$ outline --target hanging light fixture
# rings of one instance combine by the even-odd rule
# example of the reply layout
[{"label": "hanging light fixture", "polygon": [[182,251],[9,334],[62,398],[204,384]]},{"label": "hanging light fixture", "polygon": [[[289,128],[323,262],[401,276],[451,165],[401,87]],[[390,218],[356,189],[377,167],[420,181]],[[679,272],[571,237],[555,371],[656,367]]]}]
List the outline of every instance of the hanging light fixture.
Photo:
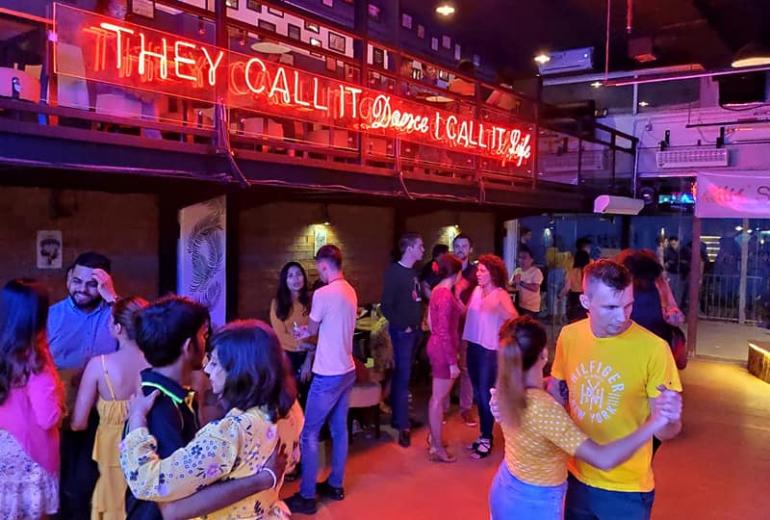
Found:
[{"label": "hanging light fixture", "polygon": [[448,17],[456,13],[456,8],[454,2],[448,1],[442,1],[436,6],[435,10],[440,16]]},{"label": "hanging light fixture", "polygon": [[745,45],[737,52],[731,65],[734,68],[739,68],[763,66],[770,65],[770,50],[759,42],[753,41]]}]

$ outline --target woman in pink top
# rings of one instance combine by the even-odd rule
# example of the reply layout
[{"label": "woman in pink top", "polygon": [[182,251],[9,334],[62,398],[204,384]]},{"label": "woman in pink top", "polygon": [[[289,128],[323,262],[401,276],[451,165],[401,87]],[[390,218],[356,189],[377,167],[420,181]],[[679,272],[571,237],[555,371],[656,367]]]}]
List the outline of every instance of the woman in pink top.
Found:
[{"label": "woman in pink top", "polygon": [[63,413],[63,393],[47,344],[46,327],[49,302],[47,289],[40,283],[27,279],[16,279],[7,283],[0,293],[0,518],[7,520],[36,519],[58,512],[59,434],[58,429]]},{"label": "woman in pink top", "polygon": [[459,333],[459,322],[463,307],[453,292],[453,287],[461,276],[462,262],[454,255],[444,254],[438,262],[440,282],[432,290],[429,308],[429,320],[431,333],[427,346],[427,353],[431,364],[433,376],[432,393],[429,403],[429,424],[430,428],[429,443],[429,459],[436,462],[455,462],[456,458],[447,452],[443,445],[442,432],[443,406],[454,382],[460,372],[458,367]]},{"label": "woman in pink top", "polygon": [[482,255],[479,259],[476,273],[478,284],[468,303],[463,338],[468,342],[467,365],[480,415],[480,437],[470,447],[474,458],[486,458],[491,452],[494,421],[489,405],[490,389],[494,386],[497,375],[497,352],[499,331],[504,322],[511,318],[518,316],[510,296],[506,290],[508,277],[506,268],[502,259],[494,255]]}]

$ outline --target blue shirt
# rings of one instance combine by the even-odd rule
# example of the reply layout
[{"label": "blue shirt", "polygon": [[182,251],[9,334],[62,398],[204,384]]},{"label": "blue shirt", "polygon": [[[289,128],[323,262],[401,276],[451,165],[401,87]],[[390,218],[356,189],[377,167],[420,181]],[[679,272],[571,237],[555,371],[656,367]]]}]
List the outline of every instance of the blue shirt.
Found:
[{"label": "blue shirt", "polygon": [[91,357],[116,351],[118,346],[116,339],[111,336],[109,328],[111,317],[111,307],[106,302],[102,302],[96,309],[86,312],[78,308],[68,296],[50,307],[47,326],[49,346],[56,366],[59,370],[72,369],[82,369]]}]

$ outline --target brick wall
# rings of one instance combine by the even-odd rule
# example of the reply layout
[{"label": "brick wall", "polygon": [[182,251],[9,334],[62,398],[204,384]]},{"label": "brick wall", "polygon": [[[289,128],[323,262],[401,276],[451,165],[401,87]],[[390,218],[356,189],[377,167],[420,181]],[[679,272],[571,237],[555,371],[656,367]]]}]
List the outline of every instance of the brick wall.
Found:
[{"label": "brick wall", "polygon": [[406,224],[407,230],[421,233],[424,240],[427,259],[433,246],[438,243],[443,243],[451,247],[451,241],[460,231],[470,236],[474,244],[473,259],[482,253],[494,252],[495,248],[494,239],[494,215],[489,213],[475,212],[462,212],[444,210],[408,218]]},{"label": "brick wall", "polygon": [[[116,194],[92,191],[66,191],[54,192],[50,189],[34,188],[0,187],[0,280],[4,283],[13,277],[30,276],[48,282],[53,302],[66,294],[64,282],[65,270],[80,252],[91,250],[99,251],[112,259],[116,289],[123,295],[134,294],[153,297],[157,294],[158,276],[157,243],[158,204],[156,196],[141,194]],[[38,230],[61,230],[63,242],[63,269],[36,269],[36,235]]]},{"label": "brick wall", "polygon": [[[316,228],[323,228],[326,232],[326,243],[339,246],[343,253],[343,268],[349,280],[357,291],[360,303],[365,304],[378,301],[381,294],[381,277],[390,260],[389,253],[393,242],[394,212],[391,208],[342,205],[330,205],[325,209],[323,204],[292,202],[280,202],[243,210],[240,216],[240,249],[239,316],[266,319],[270,301],[275,294],[280,270],[284,263],[295,259],[303,264],[312,283],[317,277],[314,262]],[[328,219],[330,226],[324,226],[323,222]]]}]

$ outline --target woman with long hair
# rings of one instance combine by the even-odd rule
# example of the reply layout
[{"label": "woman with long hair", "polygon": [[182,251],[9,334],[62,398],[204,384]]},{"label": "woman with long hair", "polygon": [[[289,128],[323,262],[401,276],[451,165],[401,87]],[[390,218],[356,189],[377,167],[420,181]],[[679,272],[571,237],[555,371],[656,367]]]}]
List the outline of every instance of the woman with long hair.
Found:
[{"label": "woman with long hair", "polygon": [[499,366],[496,390],[497,408],[505,440],[505,457],[492,483],[489,499],[492,520],[523,518],[530,520],[562,520],[567,481],[567,461],[570,456],[575,456],[603,470],[607,470],[624,462],[646,443],[656,431],[667,425],[669,409],[655,409],[646,423],[633,433],[621,439],[602,445],[590,439],[572,420],[567,412],[544,388],[543,370],[548,360],[546,330],[536,321],[528,316],[506,321],[499,333]]},{"label": "woman with long hair", "polygon": [[48,291],[42,284],[30,279],[16,279],[7,283],[0,293],[0,518],[11,520],[39,519],[57,512],[59,504],[59,425],[63,415],[63,391],[48,348],[46,329],[49,301]]},{"label": "woman with long hair", "polygon": [[564,287],[559,296],[563,299],[566,295],[566,316],[568,324],[587,318],[587,312],[580,302],[580,296],[582,293],[583,270],[591,261],[590,255],[587,251],[580,249],[575,254],[572,267],[567,274]]},{"label": "woman with long hair", "polygon": [[308,324],[311,304],[311,294],[309,289],[307,275],[302,265],[293,261],[285,264],[280,271],[279,282],[275,298],[271,301],[270,310],[270,323],[277,336],[282,348],[290,359],[293,373],[298,383],[299,399],[303,407],[307,395],[312,374],[311,370],[314,356],[314,346],[305,340],[297,339],[303,336]]},{"label": "woman with long hair", "polygon": [[142,500],[168,502],[190,496],[203,487],[221,480],[240,479],[266,471],[273,476],[273,486],[211,514],[208,518],[287,519],[291,515],[279,496],[283,479],[265,465],[277,447],[285,447],[289,452],[288,470],[299,460],[299,437],[304,421],[302,411],[296,400],[296,388],[289,364],[272,329],[266,323],[255,320],[230,322],[214,333],[209,342],[210,354],[204,370],[210,379],[213,391],[220,397],[227,412],[221,420],[211,422],[202,428],[191,442],[165,459],[159,459],[154,439],[146,428],[146,416],[158,392],[132,399],[129,408],[128,432],[121,446],[120,461],[124,474],[129,475],[128,484],[134,496]]},{"label": "woman with long hair", "polygon": [[494,419],[489,406],[490,390],[494,385],[497,374],[497,361],[498,333],[505,320],[519,316],[506,289],[508,276],[504,261],[495,255],[486,254],[479,256],[476,273],[478,286],[474,289],[468,302],[465,324],[462,338],[468,342],[467,361],[468,372],[473,386],[475,398],[479,409],[480,437],[469,447],[474,458],[484,458],[490,455],[492,446]]},{"label": "woman with long hair", "polygon": [[459,376],[458,357],[460,339],[459,334],[459,322],[464,307],[454,294],[453,288],[461,276],[462,262],[454,256],[446,253],[438,261],[438,276],[441,281],[432,289],[428,316],[431,334],[427,344],[427,353],[431,364],[433,380],[432,385],[432,392],[429,403],[429,459],[436,462],[455,462],[456,458],[447,451],[443,444],[442,425],[444,405],[455,380]]},{"label": "woman with long hair", "polygon": [[148,306],[148,301],[138,297],[127,297],[117,301],[112,307],[110,329],[111,334],[118,341],[119,349],[114,353],[93,357],[87,364],[80,383],[71,423],[72,431],[86,430],[91,411],[95,404],[100,417],[93,448],[93,458],[99,468],[99,475],[91,502],[92,520],[104,519],[115,520],[125,518],[125,500],[126,482],[119,465],[119,446],[128,412],[128,401],[140,384],[140,372],[150,366],[136,343],[134,320],[136,312]]}]

